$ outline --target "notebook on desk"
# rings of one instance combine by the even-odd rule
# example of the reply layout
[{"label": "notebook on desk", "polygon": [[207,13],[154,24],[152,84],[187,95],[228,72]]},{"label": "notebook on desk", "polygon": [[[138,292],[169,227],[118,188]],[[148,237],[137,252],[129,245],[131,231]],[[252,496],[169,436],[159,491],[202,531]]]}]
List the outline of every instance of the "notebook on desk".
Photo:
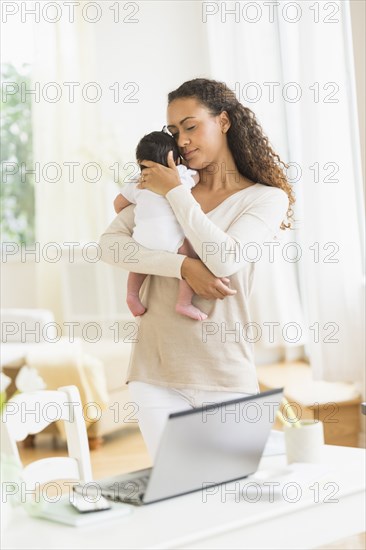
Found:
[{"label": "notebook on desk", "polygon": [[274,422],[277,410],[283,397],[283,387],[251,396],[178,412],[170,414],[161,438],[154,467],[122,475],[104,479],[98,481],[103,495],[112,500],[138,505],[143,505],[201,490],[209,486],[213,486],[243,478],[254,473],[257,469]]},{"label": "notebook on desk", "polygon": [[37,503],[33,505],[27,506],[27,510],[30,516],[76,527],[81,527],[89,525],[94,525],[99,523],[103,523],[112,519],[121,518],[130,514],[133,510],[132,506],[119,502],[112,502],[109,510],[87,513],[79,513],[70,503],[70,499],[69,495],[64,495],[54,502],[43,498]]}]

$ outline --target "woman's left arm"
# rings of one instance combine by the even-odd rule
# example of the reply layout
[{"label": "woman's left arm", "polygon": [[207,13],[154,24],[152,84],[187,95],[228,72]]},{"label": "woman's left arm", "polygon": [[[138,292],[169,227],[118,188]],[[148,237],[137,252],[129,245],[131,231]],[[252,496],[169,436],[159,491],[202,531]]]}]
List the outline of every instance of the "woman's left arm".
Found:
[{"label": "woman's left arm", "polygon": [[271,240],[280,230],[280,226],[285,217],[289,203],[287,194],[280,188],[270,187],[238,215],[226,232],[217,227],[202,211],[200,205],[194,198],[189,190],[181,185],[170,190],[165,196],[172,208],[178,221],[197,254],[210,271],[217,277],[228,277],[241,270],[249,262],[245,257],[245,246],[249,243],[256,243],[261,247],[266,240]]}]

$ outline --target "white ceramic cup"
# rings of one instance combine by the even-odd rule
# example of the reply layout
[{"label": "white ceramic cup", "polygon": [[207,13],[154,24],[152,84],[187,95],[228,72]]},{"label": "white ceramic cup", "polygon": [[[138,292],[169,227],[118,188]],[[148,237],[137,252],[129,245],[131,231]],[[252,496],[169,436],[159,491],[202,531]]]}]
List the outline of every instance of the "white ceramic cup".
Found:
[{"label": "white ceramic cup", "polygon": [[322,458],[324,443],[324,437],[323,422],[316,420],[300,420],[299,423],[300,427],[288,426],[284,427],[285,442],[287,459],[288,464],[295,462],[308,462],[312,463],[317,462],[321,462]]}]

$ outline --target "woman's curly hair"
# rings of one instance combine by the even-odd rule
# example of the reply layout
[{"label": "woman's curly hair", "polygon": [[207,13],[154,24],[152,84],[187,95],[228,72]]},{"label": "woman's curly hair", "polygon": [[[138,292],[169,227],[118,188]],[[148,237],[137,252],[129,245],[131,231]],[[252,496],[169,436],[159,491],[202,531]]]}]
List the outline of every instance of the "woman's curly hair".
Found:
[{"label": "woman's curly hair", "polygon": [[[289,207],[287,211],[287,220],[293,219],[292,205],[296,202],[292,189],[283,170],[288,167],[273,150],[270,145],[268,138],[264,133],[253,111],[246,107],[238,101],[234,92],[228,88],[226,84],[218,81],[201,78],[197,78],[186,82],[168,94],[168,101],[169,105],[174,99],[193,97],[208,108],[212,115],[216,116],[225,110],[228,114],[231,124],[227,134],[228,144],[239,172],[245,177],[268,186],[278,187],[285,191],[289,199]],[[291,228],[291,223],[286,224],[282,222],[281,229]]]}]

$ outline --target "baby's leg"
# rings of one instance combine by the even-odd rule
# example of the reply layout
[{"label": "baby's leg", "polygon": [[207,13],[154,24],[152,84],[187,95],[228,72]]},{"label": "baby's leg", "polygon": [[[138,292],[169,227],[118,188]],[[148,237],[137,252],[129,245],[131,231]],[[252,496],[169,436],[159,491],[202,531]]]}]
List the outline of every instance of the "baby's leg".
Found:
[{"label": "baby's leg", "polygon": [[127,286],[127,296],[126,301],[129,308],[131,312],[134,316],[140,316],[144,314],[146,309],[141,302],[139,296],[139,292],[143,282],[147,275],[138,273],[130,272],[128,277]]},{"label": "baby's leg", "polygon": [[192,246],[190,242],[187,238],[185,238],[183,243],[178,250],[178,254],[183,254],[191,258],[199,258]]},{"label": "baby's leg", "polygon": [[178,297],[175,309],[177,313],[184,315],[196,320],[204,320],[207,318],[207,314],[206,314],[192,304],[192,299],[194,292],[185,280],[179,280],[179,286]]},{"label": "baby's leg", "polygon": [[[193,319],[198,320],[205,320],[208,316],[192,304],[192,299],[194,292],[185,280],[179,281],[179,286],[178,299],[176,305],[176,312],[180,314],[185,315]],[[179,249],[178,253],[187,255],[187,256],[195,258],[198,257],[189,241],[185,238],[184,242]]]}]

